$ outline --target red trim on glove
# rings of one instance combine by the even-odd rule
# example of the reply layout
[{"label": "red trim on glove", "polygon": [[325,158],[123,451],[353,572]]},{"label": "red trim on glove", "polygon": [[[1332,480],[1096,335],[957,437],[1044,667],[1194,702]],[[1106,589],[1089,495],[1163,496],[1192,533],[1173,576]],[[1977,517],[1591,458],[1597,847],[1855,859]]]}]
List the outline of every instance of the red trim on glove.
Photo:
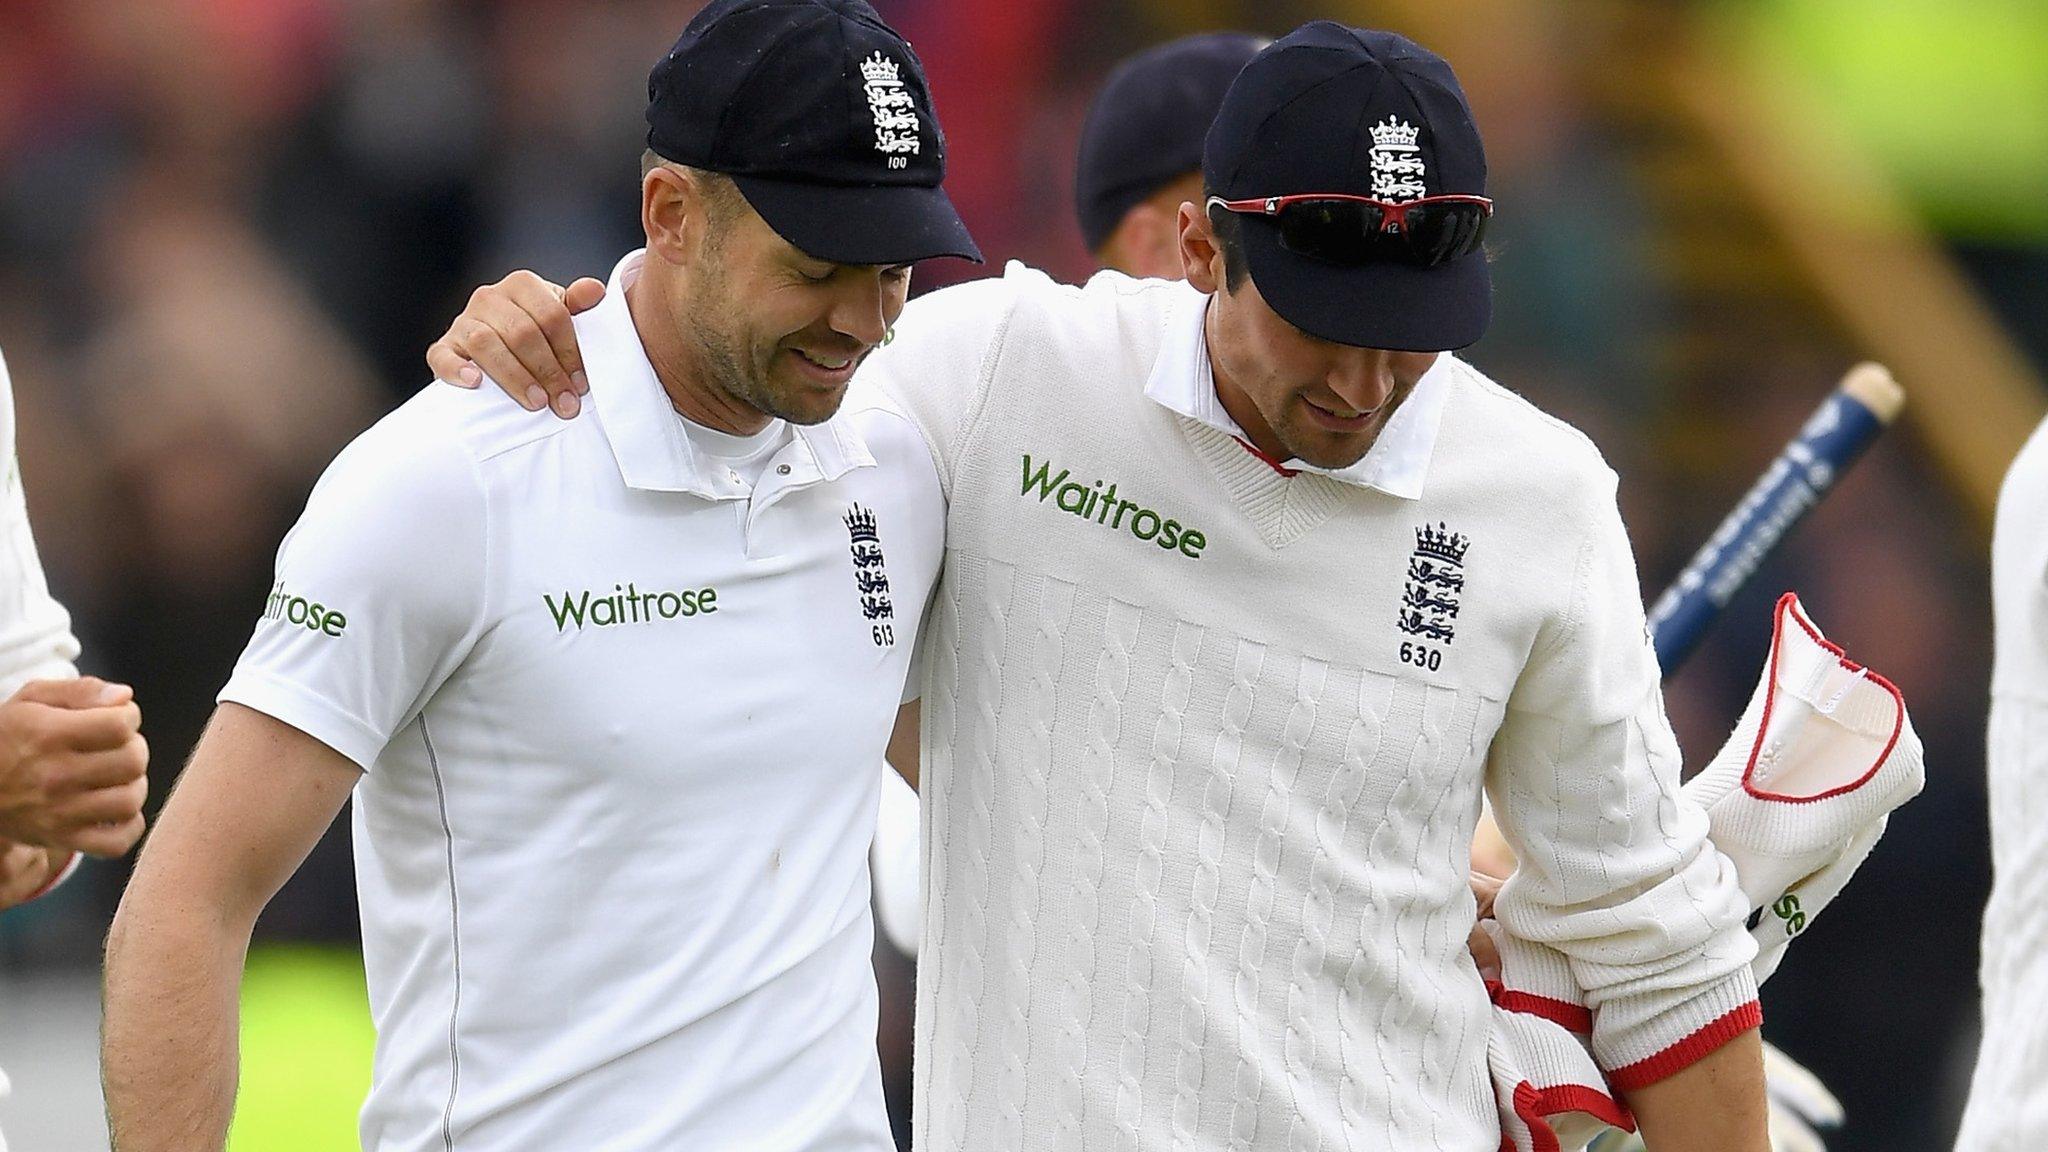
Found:
[{"label": "red trim on glove", "polygon": [[1747,1031],[1760,1027],[1762,1019],[1760,1002],[1753,1000],[1734,1009],[1671,1046],[1647,1058],[1608,1073],[1610,1086],[1624,1093],[1654,1084],[1685,1069]]},{"label": "red trim on glove", "polygon": [[[1797,594],[1789,591],[1777,601],[1766,681],[1765,704],[1756,739],[1742,774],[1742,785],[1747,794],[1760,799],[1791,803],[1810,803],[1856,790],[1870,781],[1883,765],[1895,747],[1903,729],[1905,710],[1902,693],[1887,678],[1847,658],[1843,649],[1821,635],[1802,612],[1796,612]],[[1889,741],[1868,770],[1851,782],[1810,796],[1796,796],[1767,792],[1753,786],[1752,779],[1769,725],[1778,692],[1776,677],[1785,619],[1789,616],[1817,643],[1834,654],[1844,669],[1863,674],[1890,694],[1897,706],[1894,728]]]},{"label": "red trim on glove", "polygon": [[1591,1010],[1577,1004],[1533,993],[1507,988],[1499,981],[1487,980],[1485,984],[1492,1003],[1503,1010],[1541,1017],[1580,1035],[1589,1035],[1594,1027]]},{"label": "red trim on glove", "polygon": [[81,856],[75,850],[69,852],[63,866],[57,869],[41,887],[22,901],[23,905],[47,894],[56,888],[76,870],[81,862]]},{"label": "red trim on glove", "polygon": [[[1627,1132],[1636,1132],[1636,1125],[1632,1115],[1626,1107],[1598,1090],[1586,1085],[1564,1084],[1541,1090],[1525,1079],[1515,1087],[1512,1102],[1514,1113],[1530,1131],[1532,1152],[1561,1152],[1561,1144],[1546,1118],[1566,1112],[1580,1112]],[[1502,1152],[1514,1152],[1511,1137],[1503,1135]]]}]

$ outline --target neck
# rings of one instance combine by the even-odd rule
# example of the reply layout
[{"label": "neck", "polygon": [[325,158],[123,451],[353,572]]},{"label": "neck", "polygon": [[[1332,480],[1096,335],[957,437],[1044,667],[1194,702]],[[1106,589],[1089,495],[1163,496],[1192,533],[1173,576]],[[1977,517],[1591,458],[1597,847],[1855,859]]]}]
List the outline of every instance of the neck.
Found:
[{"label": "neck", "polygon": [[1217,312],[1212,303],[1204,310],[1203,335],[1214,389],[1225,410],[1244,433],[1249,442],[1261,453],[1275,461],[1286,461],[1295,455],[1283,444],[1246,393],[1234,382],[1225,366],[1223,358],[1218,355]]},{"label": "neck", "polygon": [[624,287],[626,303],[645,353],[674,409],[685,418],[704,427],[744,437],[758,433],[770,424],[773,418],[719,386],[708,369],[701,344],[691,341],[675,318],[680,315],[672,286],[665,286],[659,277],[648,275],[644,264],[639,275]]}]

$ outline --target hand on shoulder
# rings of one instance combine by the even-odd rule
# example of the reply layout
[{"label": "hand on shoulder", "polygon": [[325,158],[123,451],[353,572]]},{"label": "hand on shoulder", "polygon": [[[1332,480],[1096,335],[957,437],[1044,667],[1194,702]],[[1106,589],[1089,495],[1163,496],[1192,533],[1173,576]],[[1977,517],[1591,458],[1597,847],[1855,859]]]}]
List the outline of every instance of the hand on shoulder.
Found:
[{"label": "hand on shoulder", "polygon": [[532,412],[548,408],[563,420],[575,417],[589,388],[571,318],[598,305],[607,287],[595,278],[580,278],[564,289],[527,270],[517,270],[496,283],[479,287],[445,334],[428,349],[426,359],[437,380],[460,387],[476,388],[487,376],[516,401]]}]

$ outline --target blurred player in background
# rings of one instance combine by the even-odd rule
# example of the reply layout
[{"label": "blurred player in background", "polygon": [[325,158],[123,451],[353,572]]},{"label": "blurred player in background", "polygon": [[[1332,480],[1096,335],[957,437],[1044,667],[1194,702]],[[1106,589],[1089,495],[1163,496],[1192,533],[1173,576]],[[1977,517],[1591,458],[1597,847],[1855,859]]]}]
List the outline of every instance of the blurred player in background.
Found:
[{"label": "blurred player in background", "polygon": [[0,512],[0,852],[0,910],[48,892],[75,868],[82,855],[117,857],[131,848],[143,831],[142,805],[146,795],[147,747],[139,733],[140,713],[129,687],[79,675],[71,663],[79,651],[64,608],[51,597],[34,547],[15,451],[11,384],[4,359],[0,359]]},{"label": "blurred player in background", "polygon": [[[1072,290],[1026,270],[929,294],[907,309],[892,341],[862,372],[917,414],[949,487],[948,563],[927,660],[925,953],[919,975],[916,1132],[933,1147],[1109,1146],[1168,1130],[1191,1148],[1341,1146],[1492,1150],[1501,1136],[1484,1057],[1490,1004],[1463,946],[1477,910],[1464,880],[1483,777],[1523,864],[1497,904],[1508,930],[1564,950],[1595,1008],[1593,1045],[1658,1152],[1767,1147],[1745,903],[1683,798],[1611,473],[1584,440],[1439,352],[1476,341],[1490,315],[1484,157],[1461,92],[1443,61],[1402,38],[1318,22],[1262,51],[1233,84],[1204,150],[1204,204],[1177,217],[1185,285],[1105,276]],[[485,341],[466,341],[474,309],[447,348],[513,371],[507,347],[568,343],[559,292],[526,303],[486,291],[487,307],[527,313]]]},{"label": "blurred player in background", "polygon": [[1957,1137],[1958,1152],[2036,1148],[2048,1141],[2048,423],[2036,430],[2009,468],[1998,502],[1992,550],[1992,598],[1995,648],[1988,733],[1988,780],[1995,885],[1983,917],[1981,976],[1983,988],[1982,1037],[1966,1112]]},{"label": "blurred player in background", "polygon": [[[113,857],[126,852],[142,834],[148,748],[140,734],[140,713],[129,687],[78,675],[71,662],[80,651],[64,608],[49,595],[30,529],[16,455],[11,384],[4,358],[0,358],[0,911],[49,892],[75,869],[82,855]],[[9,1089],[0,1072],[0,1097]]]},{"label": "blurred player in background", "polygon": [[1126,58],[1112,70],[1089,107],[1082,127],[1076,166],[1075,209],[1084,244],[1102,266],[1138,278],[1182,279],[1183,272],[1179,251],[1179,213],[1182,203],[1201,201],[1202,144],[1233,79],[1270,39],[1240,32],[1211,32],[1181,37]]},{"label": "blurred player in background", "polygon": [[336,458],[279,552],[276,589],[126,893],[109,938],[103,1064],[111,1129],[122,1152],[220,1149],[228,1131],[237,1079],[235,994],[255,917],[352,793],[365,968],[379,1036],[361,1137],[367,1149],[870,1150],[893,1148],[879,1077],[868,872],[878,779],[940,559],[943,501],[932,459],[910,418],[870,392],[841,408],[853,371],[903,308],[912,261],[979,254],[943,191],[944,142],[912,50],[860,0],[724,0],[702,10],[651,76],[641,209],[647,247],[620,261],[605,302],[581,321],[593,417],[572,424],[524,412],[497,395],[432,388],[380,422]]}]

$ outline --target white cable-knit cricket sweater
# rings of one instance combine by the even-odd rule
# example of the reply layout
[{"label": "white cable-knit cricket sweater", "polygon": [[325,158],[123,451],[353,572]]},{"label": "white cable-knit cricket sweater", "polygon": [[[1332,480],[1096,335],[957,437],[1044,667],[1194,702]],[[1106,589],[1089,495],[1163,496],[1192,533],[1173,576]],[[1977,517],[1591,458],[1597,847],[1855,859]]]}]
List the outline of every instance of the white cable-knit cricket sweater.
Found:
[{"label": "white cable-knit cricket sweater", "polygon": [[1714,1048],[1755,1005],[1744,903],[1699,810],[1684,801],[1612,474],[1585,438],[1457,362],[1419,500],[1310,473],[1283,475],[1232,439],[1143,395],[1164,343],[1205,300],[1189,286],[1105,275],[1074,289],[1014,265],[1004,277],[937,292],[914,303],[862,376],[893,391],[924,428],[950,497],[946,567],[924,658],[926,910],[919,977],[914,1128],[920,1149],[1333,1149],[1495,1152],[1501,1135],[1485,1057],[1490,1002],[1464,943],[1475,918],[1466,858],[1484,784],[1523,866],[1497,903],[1507,929],[1562,951],[1596,1015],[1594,1049],[1605,1067],[1674,1069]]},{"label": "white cable-knit cricket sweater", "polygon": [[2048,1140],[2048,1024],[2048,423],[2037,429],[2011,466],[2000,495],[1992,549],[1992,594],[1995,650],[1988,731],[1988,776],[1994,883],[1984,917],[1980,971],[1983,989],[1983,1033],[1969,1099],[1956,1147],[1967,1152],[2032,1152]]}]

